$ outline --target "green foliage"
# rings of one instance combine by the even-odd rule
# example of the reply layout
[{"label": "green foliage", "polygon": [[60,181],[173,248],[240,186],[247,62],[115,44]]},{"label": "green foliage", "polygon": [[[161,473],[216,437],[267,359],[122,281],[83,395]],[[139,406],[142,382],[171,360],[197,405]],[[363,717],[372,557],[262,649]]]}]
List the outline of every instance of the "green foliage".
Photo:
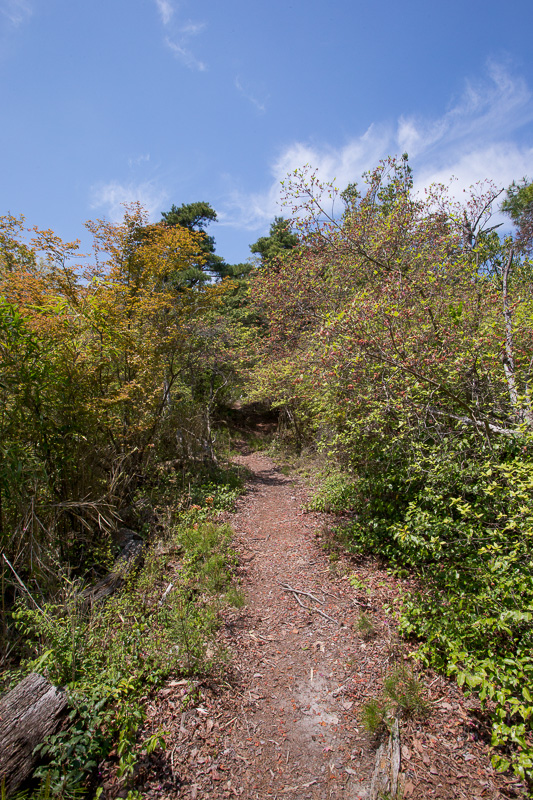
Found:
[{"label": "green foliage", "polygon": [[311,499],[308,505],[309,510],[319,511],[329,513],[343,513],[352,506],[355,488],[353,479],[341,472],[337,472],[326,475],[321,481],[318,489]]},{"label": "green foliage", "polygon": [[[122,513],[129,515],[128,527],[142,522],[131,518],[132,503],[139,490],[157,482],[162,465],[179,464],[173,474],[200,473],[204,465],[215,462],[214,414],[223,399],[237,360],[228,340],[226,321],[220,316],[221,301],[230,287],[209,285],[186,289],[181,281],[187,270],[202,266],[202,235],[184,226],[149,225],[144,211],[136,205],[128,208],[120,226],[101,221],[87,223],[94,238],[96,261],[81,275],[70,263],[77,246],[62,242],[49,231],[34,231],[31,247],[16,239],[26,233],[12,218],[0,218],[0,322],[0,543],[21,580],[46,595],[55,593],[63,573],[83,577],[105,569],[111,553],[111,532],[119,526]],[[4,652],[11,634],[9,611],[11,597],[19,595],[22,586],[3,559],[0,565],[8,602],[2,606],[2,633]]]},{"label": "green foliage", "polygon": [[291,231],[291,226],[290,222],[282,217],[276,216],[270,227],[269,236],[261,237],[254,243],[250,247],[251,252],[260,256],[263,263],[277,258],[296,247],[299,243],[299,239],[297,235]]},{"label": "green foliage", "polygon": [[341,538],[357,549],[376,553],[419,576],[420,588],[403,597],[400,618],[400,632],[419,640],[419,656],[429,665],[453,675],[466,690],[476,692],[488,709],[493,708],[493,747],[516,748],[506,755],[494,754],[494,765],[505,770],[511,764],[519,776],[526,779],[531,775],[533,748],[531,740],[533,706],[530,689],[533,677],[533,465],[529,457],[531,442],[525,437],[519,443],[501,442],[481,456],[474,439],[467,437],[423,448],[417,446],[395,476],[392,463],[382,478],[392,487],[408,472],[410,480],[405,482],[402,500],[392,508],[383,505],[382,479],[360,481],[366,496],[352,506],[359,519],[344,528]]},{"label": "green foliage", "polygon": [[406,717],[423,717],[428,711],[429,707],[424,695],[424,688],[420,681],[408,667],[401,665],[392,669],[383,679],[383,693],[378,697],[372,698],[362,706],[361,719],[363,726],[372,734],[379,735],[390,728],[396,717],[400,714]]},{"label": "green foliage", "polygon": [[[234,556],[230,548],[230,529],[205,522],[192,527],[184,523],[175,529],[168,551],[182,553],[177,580],[168,556],[149,553],[143,568],[125,588],[102,605],[89,610],[83,606],[78,586],[73,586],[63,603],[48,604],[40,611],[20,603],[14,615],[31,653],[23,667],[25,672],[37,670],[48,675],[53,683],[66,686],[72,708],[69,727],[50,737],[39,749],[46,762],[36,776],[49,785],[53,797],[69,797],[82,790],[94,773],[97,765],[115,746],[118,754],[118,776],[128,788],[140,752],[162,745],[161,737],[145,743],[137,743],[137,732],[144,718],[142,698],[171,674],[194,676],[209,669],[213,658],[209,644],[218,625],[217,611],[221,603],[242,602],[242,598],[232,583]],[[163,593],[171,581],[174,585],[163,600]]]},{"label": "green foliage", "polygon": [[361,712],[361,721],[365,729],[374,735],[378,735],[385,729],[388,716],[388,708],[385,701],[376,698],[372,698],[363,704]]},{"label": "green foliage", "polygon": [[403,665],[395,668],[384,678],[383,685],[384,694],[394,705],[396,710],[401,710],[402,714],[409,717],[421,716],[428,712],[428,704],[424,697],[424,691],[423,686],[420,681],[413,673],[410,669]]},{"label": "green foliage", "polygon": [[[519,236],[500,239],[489,219],[498,191],[488,184],[456,203],[441,185],[430,188],[425,199],[412,195],[413,178],[406,157],[386,160],[365,177],[366,187],[351,183],[342,195],[344,214],[335,216],[333,202],[339,194],[335,186],[322,183],[311,167],[293,171],[284,185],[302,244],[272,270],[259,270],[252,280],[253,295],[267,327],[253,379],[253,399],[266,400],[291,415],[295,443],[312,438],[330,465],[311,507],[346,517],[337,537],[352,552],[377,554],[398,572],[416,577],[420,589],[404,598],[399,623],[404,634],[419,639],[421,657],[479,694],[493,720],[495,763],[501,768],[511,765],[519,776],[533,782],[533,705],[530,701],[533,604],[533,466],[530,372],[533,357],[531,271],[531,187],[527,180],[510,188],[504,208],[518,224]],[[368,713],[379,719],[376,705]]]},{"label": "green foliage", "polygon": [[370,641],[376,637],[377,633],[375,626],[371,619],[365,613],[361,613],[358,618],[356,622],[356,629],[361,637],[366,641]]},{"label": "green foliage", "polygon": [[202,201],[178,206],[173,204],[169,212],[162,213],[162,219],[168,227],[179,226],[189,230],[202,233],[201,244],[201,249],[204,256],[204,263],[202,269],[189,269],[187,280],[189,286],[204,282],[210,278],[208,272],[222,277],[228,273],[228,268],[222,257],[215,254],[215,239],[205,233],[205,229],[209,223],[217,220],[216,212],[209,203]]},{"label": "green foliage", "polygon": [[519,223],[524,214],[530,213],[533,206],[533,182],[524,177],[519,183],[514,182],[507,188],[506,197],[500,208],[504,213],[508,214],[515,223]]}]

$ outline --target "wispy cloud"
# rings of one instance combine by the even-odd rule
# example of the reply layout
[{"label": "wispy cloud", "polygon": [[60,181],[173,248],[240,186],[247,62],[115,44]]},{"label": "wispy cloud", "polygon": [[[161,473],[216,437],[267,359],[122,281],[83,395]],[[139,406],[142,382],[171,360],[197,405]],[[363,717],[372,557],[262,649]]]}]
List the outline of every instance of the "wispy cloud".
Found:
[{"label": "wispy cloud", "polygon": [[265,227],[275,215],[283,214],[290,217],[289,210],[283,209],[281,183],[289,173],[308,164],[312,166],[322,180],[333,181],[341,188],[359,178],[363,172],[376,164],[387,152],[392,136],[390,129],[372,124],[363,135],[350,141],[342,148],[299,142],[292,143],[282,150],[271,168],[272,181],[267,191],[255,193],[247,193],[237,189],[230,191],[226,209],[219,214],[220,224],[248,230],[258,230]]},{"label": "wispy cloud", "polygon": [[33,15],[33,9],[29,0],[3,0],[0,4],[0,11],[3,16],[7,18],[12,25],[17,27],[28,20]]},{"label": "wispy cloud", "polygon": [[362,173],[374,167],[381,158],[407,151],[415,174],[415,188],[420,190],[434,181],[446,183],[455,175],[454,193],[458,193],[479,181],[490,179],[502,188],[532,172],[533,147],[517,144],[515,134],[521,126],[533,120],[533,97],[524,78],[513,76],[502,64],[490,63],[483,80],[466,82],[463,93],[439,118],[401,116],[395,125],[372,124],[363,134],[338,147],[322,143],[292,142],[285,147],[271,167],[272,183],[261,193],[249,193],[233,190],[225,212],[219,216],[223,225],[259,231],[277,214],[288,214],[288,209],[282,209],[280,182],[294,169],[310,164],[322,180],[335,181],[340,190],[350,182],[359,181]]},{"label": "wispy cloud", "polygon": [[524,79],[520,77],[514,77],[501,65],[491,62],[488,68],[488,77],[483,81],[467,81],[461,98],[441,117],[434,120],[412,116],[399,118],[397,136],[399,146],[409,152],[410,156],[415,157],[422,153],[427,157],[432,148],[444,148],[443,157],[449,150],[475,141],[480,144],[486,144],[508,134],[519,126],[533,120],[533,106],[531,93]]},{"label": "wispy cloud", "polygon": [[168,31],[164,38],[165,44],[182,64],[192,70],[204,71],[208,68],[204,62],[195,56],[190,47],[190,40],[203,31],[206,26],[204,22],[197,22],[190,20],[179,23],[175,21],[176,6],[169,0],[154,0],[162,23]]},{"label": "wispy cloud", "polygon": [[248,87],[244,86],[240,78],[236,76],[234,84],[236,88],[241,95],[254,106],[259,113],[265,113],[266,109],[266,101],[259,100],[255,94]]},{"label": "wispy cloud", "polygon": [[179,28],[179,32],[180,32],[182,36],[194,36],[202,32],[206,27],[206,22],[196,22],[188,21]]},{"label": "wispy cloud", "polygon": [[105,183],[98,183],[90,189],[90,206],[94,209],[102,209],[112,222],[119,222],[123,219],[124,211],[123,204],[137,201],[145,208],[152,220],[168,199],[168,193],[163,189],[152,182],[148,181],[136,184],[132,183],[121,183],[117,181],[112,181]]},{"label": "wispy cloud", "polygon": [[145,154],[141,154],[137,156],[131,157],[128,158],[128,165],[131,169],[139,166],[150,161],[150,153]]},{"label": "wispy cloud", "polygon": [[155,0],[157,8],[163,24],[168,25],[174,14],[174,8],[170,0]]},{"label": "wispy cloud", "polygon": [[194,70],[202,71],[206,71],[207,67],[206,63],[198,59],[186,45],[186,37],[181,35],[178,39],[167,37],[165,39],[165,43],[169,49],[173,52],[174,56],[187,67]]}]

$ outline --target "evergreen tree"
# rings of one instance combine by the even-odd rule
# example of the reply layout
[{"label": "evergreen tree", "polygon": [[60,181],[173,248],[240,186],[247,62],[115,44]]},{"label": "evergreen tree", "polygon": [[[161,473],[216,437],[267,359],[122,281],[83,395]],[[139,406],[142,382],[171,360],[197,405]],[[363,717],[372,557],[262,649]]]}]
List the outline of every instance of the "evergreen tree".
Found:
[{"label": "evergreen tree", "polygon": [[217,220],[217,213],[208,202],[200,201],[189,204],[183,204],[179,207],[173,204],[169,212],[162,213],[162,218],[166,225],[171,227],[178,226],[186,228],[191,231],[199,232],[203,234],[201,249],[204,257],[204,263],[202,269],[198,269],[196,276],[190,276],[198,283],[204,282],[212,276],[220,278],[230,274],[223,258],[215,253],[215,238],[204,231],[209,223]]},{"label": "evergreen tree", "polygon": [[270,227],[269,236],[261,237],[254,243],[250,247],[251,252],[259,255],[263,262],[278,257],[285,252],[292,249],[298,245],[299,241],[298,236],[291,231],[290,222],[282,217],[276,216]]}]

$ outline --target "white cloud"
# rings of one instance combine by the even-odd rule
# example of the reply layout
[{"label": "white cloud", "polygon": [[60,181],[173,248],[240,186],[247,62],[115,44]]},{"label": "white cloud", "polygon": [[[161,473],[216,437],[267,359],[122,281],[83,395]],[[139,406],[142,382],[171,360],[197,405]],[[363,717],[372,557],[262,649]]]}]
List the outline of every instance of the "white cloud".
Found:
[{"label": "white cloud", "polygon": [[254,106],[259,113],[265,113],[266,109],[266,101],[262,101],[257,98],[255,94],[248,88],[243,85],[239,77],[235,77],[235,86],[239,93]]},{"label": "white cloud", "polygon": [[190,21],[181,26],[179,30],[183,36],[192,36],[196,35],[201,32],[206,28],[206,23],[203,22],[197,23]]},{"label": "white cloud", "polygon": [[137,156],[128,158],[128,165],[131,169],[139,166],[144,163],[150,162],[150,153],[142,154]]},{"label": "white cloud", "polygon": [[438,147],[440,152],[444,148],[444,154],[451,149],[470,144],[475,141],[480,144],[488,144],[533,119],[533,106],[531,93],[524,79],[514,77],[501,65],[491,62],[488,67],[488,80],[475,82],[467,81],[461,98],[441,117],[435,120],[413,117],[401,117],[398,124],[397,140],[400,149],[406,150],[413,159],[422,153],[428,155],[431,148]]},{"label": "white cloud", "polygon": [[171,51],[175,57],[190,69],[201,71],[207,70],[207,65],[195,56],[191,50],[189,44],[189,40],[203,31],[206,26],[204,22],[196,22],[189,20],[180,24],[176,23],[172,24],[175,14],[176,9],[171,0],[155,0],[156,5],[163,25],[168,29],[168,33],[164,39],[164,43]]},{"label": "white cloud", "polygon": [[321,180],[334,182],[342,190],[349,182],[360,181],[362,173],[376,166],[380,159],[407,151],[414,170],[416,189],[420,190],[434,182],[448,183],[452,175],[456,180],[451,191],[457,196],[474,183],[488,178],[503,188],[527,174],[532,178],[533,148],[513,141],[515,132],[523,125],[533,121],[533,102],[531,93],[524,79],[512,75],[501,65],[490,62],[485,80],[466,82],[462,95],[438,118],[401,116],[395,127],[373,124],[360,136],[354,137],[342,146],[296,142],[286,145],[272,166],[272,183],[264,192],[251,194],[234,190],[225,212],[220,215],[222,224],[253,230],[263,229],[276,213],[290,216],[290,210],[282,208],[280,182],[291,172],[309,163]]},{"label": "white cloud", "polygon": [[168,25],[173,16],[174,12],[174,8],[170,0],[155,0],[157,8],[161,18],[163,24]]},{"label": "white cloud", "polygon": [[533,147],[521,147],[515,143],[503,141],[491,144],[484,147],[475,147],[471,150],[463,153],[458,153],[456,160],[448,162],[445,166],[438,168],[429,163],[415,177],[415,189],[421,189],[433,183],[440,183],[447,184],[451,178],[455,179],[450,186],[450,193],[459,199],[464,190],[481,181],[489,179],[501,188],[505,188],[514,180],[518,180],[527,175],[531,177],[533,161]]},{"label": "white cloud", "polygon": [[185,44],[184,38],[174,40],[166,36],[165,43],[173,53],[176,58],[189,68],[201,71],[207,71],[207,65],[196,57]]},{"label": "white cloud", "polygon": [[33,13],[33,8],[28,0],[3,0],[0,5],[0,12],[10,21],[12,25],[16,26],[20,25],[29,19]]},{"label": "white cloud", "polygon": [[151,219],[158,213],[168,198],[168,193],[153,183],[148,181],[137,184],[130,183],[124,184],[114,181],[106,183],[101,183],[91,187],[91,195],[90,202],[91,208],[96,209],[102,208],[111,221],[120,222],[124,215],[124,203],[139,202],[146,210]]},{"label": "white cloud", "polygon": [[266,192],[249,194],[234,189],[231,193],[227,208],[219,214],[220,224],[251,230],[260,230],[276,215],[290,216],[290,209],[283,207],[281,184],[288,174],[309,164],[323,181],[335,181],[338,186],[342,188],[360,177],[362,173],[375,164],[387,153],[387,147],[391,137],[391,130],[372,125],[362,136],[347,143],[344,147],[336,148],[325,145],[320,146],[298,142],[293,143],[282,150],[271,168],[273,180]]}]

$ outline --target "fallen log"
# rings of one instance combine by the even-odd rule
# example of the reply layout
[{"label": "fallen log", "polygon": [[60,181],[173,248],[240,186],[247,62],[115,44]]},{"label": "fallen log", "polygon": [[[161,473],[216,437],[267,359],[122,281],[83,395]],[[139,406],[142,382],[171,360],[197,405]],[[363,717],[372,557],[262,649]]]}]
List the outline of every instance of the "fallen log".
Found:
[{"label": "fallen log", "polygon": [[401,761],[400,750],[400,735],[398,718],[396,718],[390,730],[390,734],[387,742],[382,744],[377,752],[374,772],[372,777],[369,800],[377,800],[385,796],[392,798],[398,798],[399,780],[399,774]]},{"label": "fallen log", "polygon": [[86,588],[80,595],[85,605],[91,606],[103,600],[123,585],[128,574],[140,563],[143,552],[143,541],[137,533],[128,529],[120,529],[117,535],[117,542],[121,548],[120,554],[116,560],[112,571],[93,586]]},{"label": "fallen log", "polygon": [[33,672],[0,699],[0,786],[5,786],[6,795],[15,792],[32,774],[38,762],[38,756],[34,756],[34,749],[57,730],[67,710],[68,700],[65,691],[54,686],[40,674]]}]

